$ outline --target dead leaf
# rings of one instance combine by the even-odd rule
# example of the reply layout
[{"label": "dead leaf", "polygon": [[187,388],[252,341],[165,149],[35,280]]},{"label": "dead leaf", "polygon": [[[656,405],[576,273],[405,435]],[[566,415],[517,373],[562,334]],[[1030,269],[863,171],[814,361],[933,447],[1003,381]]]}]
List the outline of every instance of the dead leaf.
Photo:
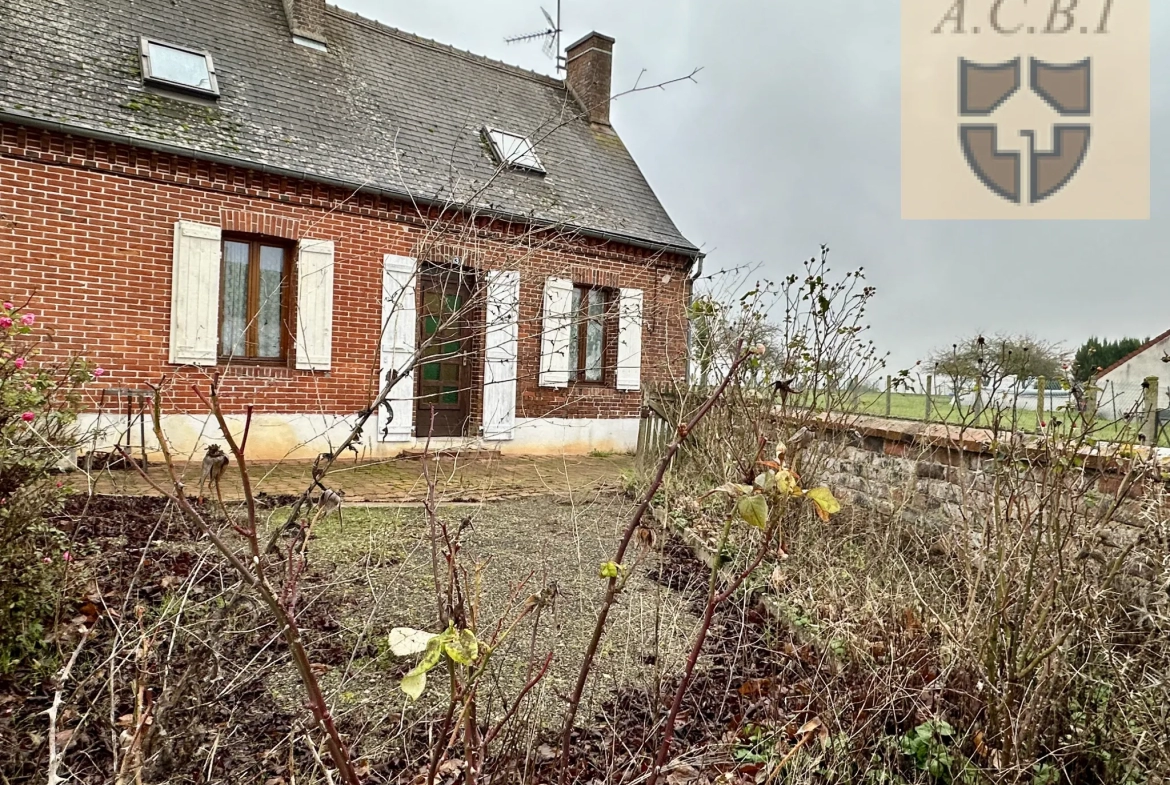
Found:
[{"label": "dead leaf", "polygon": [[801,726],[797,733],[798,736],[802,736],[820,729],[823,725],[822,721],[818,717],[814,717]]},{"label": "dead leaf", "polygon": [[667,785],[690,785],[700,778],[701,774],[695,767],[686,764],[679,764],[671,769],[666,778]]},{"label": "dead leaf", "polygon": [[738,689],[738,693],[743,696],[764,694],[770,689],[771,683],[771,679],[749,679],[741,684]]},{"label": "dead leaf", "polygon": [[551,760],[556,757],[555,751],[547,744],[540,744],[537,749],[537,755],[540,760],[545,761]]},{"label": "dead leaf", "polygon": [[67,745],[74,732],[74,729],[64,729],[56,733],[54,738],[56,744],[59,749]]},{"label": "dead leaf", "polygon": [[460,772],[466,766],[466,762],[462,759],[456,758],[445,760],[438,768],[438,774],[443,775],[454,774]]}]

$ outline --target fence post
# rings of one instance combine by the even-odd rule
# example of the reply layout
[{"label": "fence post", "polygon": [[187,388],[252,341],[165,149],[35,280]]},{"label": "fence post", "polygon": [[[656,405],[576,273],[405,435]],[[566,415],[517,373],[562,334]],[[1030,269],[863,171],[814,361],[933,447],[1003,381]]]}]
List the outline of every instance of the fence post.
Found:
[{"label": "fence post", "polygon": [[1099,389],[1096,384],[1091,382],[1084,388],[1085,404],[1085,410],[1083,414],[1084,424],[1085,430],[1090,430],[1095,424],[1097,417]]},{"label": "fence post", "polygon": [[892,391],[892,376],[887,374],[886,378],[885,401],[885,414],[887,418],[891,415],[892,407],[891,409],[892,403],[891,399]]},{"label": "fence post", "polygon": [[1046,420],[1045,412],[1047,379],[1042,375],[1037,378],[1037,404],[1036,409],[1037,425],[1038,432]]},{"label": "fence post", "polygon": [[929,374],[926,378],[925,389],[926,394],[924,422],[930,422],[932,403],[933,381],[933,376]]},{"label": "fence post", "polygon": [[1145,378],[1143,385],[1142,423],[1140,433],[1144,439],[1144,443],[1152,447],[1156,446],[1158,433],[1157,420],[1157,409],[1159,386],[1159,379],[1156,375]]}]

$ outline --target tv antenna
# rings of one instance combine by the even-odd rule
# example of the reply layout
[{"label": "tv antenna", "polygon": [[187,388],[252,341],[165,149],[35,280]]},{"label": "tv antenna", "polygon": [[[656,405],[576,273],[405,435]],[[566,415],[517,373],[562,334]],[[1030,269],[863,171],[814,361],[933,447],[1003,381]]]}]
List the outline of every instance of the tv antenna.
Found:
[{"label": "tv antenna", "polygon": [[541,6],[541,11],[546,20],[548,27],[542,31],[505,38],[505,42],[509,44],[525,42],[544,39],[542,50],[547,57],[555,60],[557,71],[565,70],[564,57],[561,53],[561,0],[557,0],[556,15],[556,20]]}]

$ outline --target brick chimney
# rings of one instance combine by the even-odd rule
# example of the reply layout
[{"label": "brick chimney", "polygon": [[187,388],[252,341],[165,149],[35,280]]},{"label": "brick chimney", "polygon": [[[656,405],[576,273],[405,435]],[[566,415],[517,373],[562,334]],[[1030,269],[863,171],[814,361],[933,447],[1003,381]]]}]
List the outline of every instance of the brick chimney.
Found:
[{"label": "brick chimney", "polygon": [[325,0],[282,0],[291,33],[295,36],[324,44],[326,41],[324,33]]},{"label": "brick chimney", "polygon": [[612,71],[612,55],[614,39],[593,31],[566,49],[566,81],[570,90],[584,107],[591,123],[610,125],[610,106]]}]

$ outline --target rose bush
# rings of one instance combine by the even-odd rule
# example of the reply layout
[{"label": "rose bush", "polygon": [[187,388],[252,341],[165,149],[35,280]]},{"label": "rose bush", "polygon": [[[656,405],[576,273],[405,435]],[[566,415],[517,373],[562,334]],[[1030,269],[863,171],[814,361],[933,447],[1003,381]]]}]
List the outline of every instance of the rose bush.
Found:
[{"label": "rose bush", "polygon": [[57,469],[79,442],[76,417],[82,408],[84,385],[95,377],[86,362],[76,359],[53,363],[38,361],[43,336],[35,335],[36,314],[6,301],[0,311],[0,676],[9,676],[19,670],[42,676],[50,674],[55,663],[51,632],[61,590],[68,575],[68,543],[66,535],[48,522],[68,491]]}]

